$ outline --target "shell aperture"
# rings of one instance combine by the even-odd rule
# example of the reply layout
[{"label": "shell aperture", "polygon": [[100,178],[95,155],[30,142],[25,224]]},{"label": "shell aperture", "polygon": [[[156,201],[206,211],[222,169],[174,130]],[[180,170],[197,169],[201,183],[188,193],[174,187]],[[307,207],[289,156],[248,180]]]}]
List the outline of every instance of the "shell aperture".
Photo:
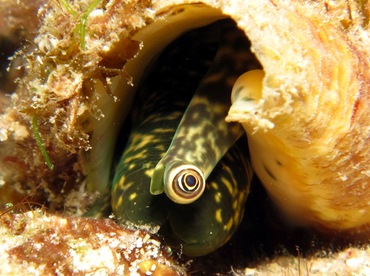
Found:
[{"label": "shell aperture", "polygon": [[[219,36],[221,28],[228,28],[232,31],[224,33],[235,35],[236,27],[232,21],[222,21],[185,34],[165,49],[156,62],[138,91],[132,113],[132,129],[125,149],[118,164],[113,181],[112,198],[113,213],[126,224],[160,226],[160,233],[164,235],[168,244],[181,247],[185,254],[195,256],[207,254],[224,244],[235,231],[242,217],[252,175],[246,144],[245,135],[236,143],[242,133],[239,125],[231,124],[231,140],[227,134],[220,138],[213,132],[218,131],[214,126],[225,125],[229,128],[224,119],[230,106],[230,94],[232,85],[238,75],[247,70],[260,67],[251,52],[238,56],[238,52],[224,52],[217,67],[208,65],[213,62],[215,55],[219,56]],[[189,204],[179,204],[168,197],[170,192],[154,195],[150,192],[151,181],[156,181],[157,175],[164,191],[163,177],[174,179],[184,198],[197,192],[203,185],[204,192],[197,200]],[[249,43],[241,32],[237,31],[239,40],[234,42],[233,47],[239,49],[249,49]],[[206,93],[199,93],[201,86],[222,87],[228,90],[214,89]],[[185,162],[178,157],[193,155],[195,151],[195,162]],[[159,167],[160,161],[167,160],[168,156],[176,156],[164,166]],[[226,105],[221,113],[213,112],[219,109],[220,104]],[[195,104],[188,104],[195,99],[201,99]],[[164,171],[165,167],[170,168],[168,175]],[[224,62],[232,56],[233,61]],[[211,138],[209,143],[204,137]],[[202,78],[208,70],[206,77]]]},{"label": "shell aperture", "polygon": [[[231,104],[230,99],[230,94],[224,91],[231,91],[234,82],[244,70],[249,58],[241,42],[242,32],[229,28],[220,29],[220,44],[213,62],[210,68],[200,84],[184,114],[165,156],[159,161],[154,170],[150,190],[152,194],[157,195],[164,191],[170,199],[177,203],[188,204],[198,199],[204,191],[204,185],[205,181],[221,158],[244,132],[242,127],[238,124],[227,123],[224,119],[227,115]],[[179,165],[186,171],[196,168],[198,172],[192,175],[199,184],[192,194],[186,190],[177,176],[182,176]],[[175,169],[177,174],[170,171]],[[233,58],[227,58],[232,54]]]},{"label": "shell aperture", "polygon": [[[113,181],[111,202],[114,214],[126,221],[130,221],[136,224],[146,224],[163,225],[167,216],[166,210],[169,199],[164,195],[154,196],[149,191],[152,172],[156,165],[163,156],[171,142],[171,138],[175,132],[183,114],[193,95],[191,91],[195,91],[213,59],[217,48],[217,42],[211,34],[207,36],[208,30],[200,30],[196,32],[191,32],[181,37],[168,46],[153,65],[142,86],[138,90],[131,114],[132,129],[124,150],[116,169]],[[202,56],[202,60],[198,58],[198,54]],[[187,81],[183,82],[184,76]]]}]

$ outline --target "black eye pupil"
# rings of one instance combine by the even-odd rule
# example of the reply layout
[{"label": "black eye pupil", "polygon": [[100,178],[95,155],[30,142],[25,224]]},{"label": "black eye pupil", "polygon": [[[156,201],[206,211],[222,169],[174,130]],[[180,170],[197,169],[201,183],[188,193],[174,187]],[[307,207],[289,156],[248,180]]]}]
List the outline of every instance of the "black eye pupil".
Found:
[{"label": "black eye pupil", "polygon": [[191,187],[195,186],[197,182],[196,179],[193,175],[188,175],[187,177],[186,175],[185,181],[186,185],[190,187]]}]

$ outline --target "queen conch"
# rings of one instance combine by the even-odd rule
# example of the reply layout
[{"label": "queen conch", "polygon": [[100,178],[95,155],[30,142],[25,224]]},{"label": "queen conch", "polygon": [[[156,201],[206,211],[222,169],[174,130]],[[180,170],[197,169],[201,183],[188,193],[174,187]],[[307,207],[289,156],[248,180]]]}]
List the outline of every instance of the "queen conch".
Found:
[{"label": "queen conch", "polygon": [[[202,25],[227,15],[234,19],[252,43],[252,50],[262,65],[263,71],[251,73],[255,76],[244,75],[235,83],[233,102],[226,120],[230,122],[240,122],[248,135],[249,146],[254,169],[267,191],[285,218],[296,224],[316,227],[317,229],[350,232],[365,232],[369,223],[370,195],[369,187],[370,175],[369,149],[367,143],[370,134],[368,120],[370,115],[366,103],[369,91],[368,72],[368,50],[360,38],[366,34],[358,28],[344,30],[345,19],[339,25],[333,20],[324,21],[325,13],[330,14],[330,8],[321,3],[321,14],[314,14],[307,3],[289,7],[284,1],[231,1],[226,7],[222,2],[212,5],[222,10],[223,14],[211,7],[212,3],[205,2],[211,6],[195,5],[186,5],[176,10],[163,21],[158,21],[138,32],[137,37],[144,42],[143,52],[138,55],[137,59],[145,59],[149,52],[145,50],[146,38],[150,40],[151,30],[156,30],[158,35],[166,31],[165,25],[178,26],[179,32]],[[361,42],[348,41],[347,37],[350,32],[355,33]],[[160,47],[159,42],[154,39],[149,42],[151,48]],[[155,7],[167,7],[167,0],[155,3]],[[134,58],[126,67],[128,72],[135,62]],[[257,87],[251,89],[251,83]],[[196,21],[200,18],[205,21]]]},{"label": "queen conch", "polygon": [[[46,26],[35,40],[38,46],[37,58],[30,59],[29,73],[22,81],[10,107],[3,112],[0,153],[2,165],[12,156],[24,154],[26,162],[33,162],[33,156],[41,156],[35,142],[31,151],[16,146],[29,143],[27,135],[16,138],[13,128],[3,126],[11,118],[15,118],[25,125],[37,116],[42,127],[40,133],[48,147],[57,169],[42,176],[51,183],[61,175],[56,173],[66,166],[81,171],[90,190],[106,194],[111,185],[110,173],[115,145],[120,128],[130,109],[137,86],[146,74],[146,67],[166,46],[186,32],[231,17],[250,42],[252,51],[263,68],[243,73],[234,84],[231,94],[231,105],[225,120],[241,124],[247,135],[252,167],[282,216],[289,224],[312,227],[324,233],[336,232],[368,239],[370,234],[370,127],[369,20],[369,4],[365,1],[335,1],[231,0],[208,0],[198,1],[186,0],[116,1],[97,2],[81,14],[81,21],[74,22],[74,28],[62,31],[54,28],[48,34]],[[15,169],[0,169],[4,183],[11,184],[14,172],[19,183],[38,183],[38,179],[23,174],[21,165]],[[68,41],[79,31],[80,44],[68,47]],[[55,22],[50,19],[58,10],[49,12],[45,25],[55,26]],[[30,171],[35,172],[46,164],[36,160]],[[67,10],[82,9],[76,0]],[[132,77],[132,85],[127,84],[127,76]],[[69,13],[62,9],[64,17]],[[53,70],[48,73],[51,62]],[[82,181],[77,177],[71,181]]]}]

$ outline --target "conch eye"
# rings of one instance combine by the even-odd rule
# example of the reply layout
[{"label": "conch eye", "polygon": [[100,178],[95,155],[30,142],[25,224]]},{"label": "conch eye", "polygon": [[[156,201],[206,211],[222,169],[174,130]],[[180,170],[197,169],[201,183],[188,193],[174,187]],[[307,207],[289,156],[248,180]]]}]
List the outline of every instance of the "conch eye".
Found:
[{"label": "conch eye", "polygon": [[186,193],[191,193],[197,190],[199,186],[200,181],[199,176],[195,173],[191,171],[191,172],[185,171],[187,172],[181,172],[177,177],[177,178],[173,180],[178,182],[174,184],[181,189],[181,191],[185,192]]},{"label": "conch eye", "polygon": [[186,164],[175,167],[173,165],[165,177],[165,192],[170,199],[175,202],[181,204],[189,204],[193,202],[201,196],[204,191],[205,187],[205,182],[203,173],[195,166]]}]

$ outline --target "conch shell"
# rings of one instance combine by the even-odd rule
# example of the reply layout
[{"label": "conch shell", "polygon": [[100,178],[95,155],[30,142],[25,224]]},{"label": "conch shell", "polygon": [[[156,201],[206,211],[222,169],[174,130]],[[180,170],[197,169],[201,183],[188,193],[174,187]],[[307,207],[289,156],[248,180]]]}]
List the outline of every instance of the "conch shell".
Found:
[{"label": "conch shell", "polygon": [[[36,40],[37,48],[29,50],[25,67],[28,71],[12,98],[12,104],[5,108],[0,123],[1,183],[11,187],[15,182],[33,187],[45,182],[52,199],[59,191],[51,189],[53,181],[67,183],[82,182],[84,175],[88,187],[103,194],[109,190],[109,177],[115,141],[120,125],[129,109],[136,86],[152,58],[168,44],[186,31],[229,17],[235,21],[251,42],[253,51],[263,67],[264,74],[257,84],[262,90],[236,94],[226,120],[241,123],[247,132],[254,170],[284,217],[289,221],[324,231],[336,231],[369,237],[370,212],[370,150],[368,144],[370,137],[368,100],[370,91],[369,58],[369,4],[365,1],[328,1],[236,0],[205,0],[201,1],[183,0],[124,1],[117,0],[101,3],[93,0],[93,5],[64,4],[49,12]],[[39,131],[55,167],[54,171],[47,171],[38,147],[26,130],[17,136],[17,129],[30,129],[30,123],[36,116],[41,127]],[[253,101],[243,99],[244,93],[253,93]],[[245,78],[236,83],[235,90],[244,85]],[[23,168],[32,163],[27,175]],[[16,160],[15,166],[9,166],[9,160]],[[67,176],[62,174],[63,170],[73,172]],[[126,84],[132,76],[133,86]]]},{"label": "conch shell", "polygon": [[[262,90],[260,96],[255,101],[242,103],[236,99],[226,120],[241,122],[248,135],[252,161],[256,172],[270,195],[285,217],[298,224],[314,226],[320,229],[359,231],[366,228],[370,219],[368,215],[370,208],[368,202],[370,194],[368,186],[370,173],[369,150],[366,145],[369,138],[369,129],[367,121],[370,115],[366,103],[369,88],[368,73],[369,63],[367,58],[368,52],[366,45],[367,33],[360,27],[367,26],[366,13],[362,22],[356,22],[351,12],[348,19],[334,20],[335,14],[331,14],[332,7],[324,3],[314,5],[308,3],[288,4],[282,1],[233,1],[224,6],[222,2],[216,4],[203,2],[218,9],[202,5],[187,5],[171,9],[166,0],[154,4],[156,10],[169,10],[164,21],[159,20],[138,32],[133,38],[143,41],[144,47],[137,60],[150,59],[148,55],[175,37],[186,30],[228,15],[235,19],[252,43],[252,49],[261,63],[265,74],[262,81]],[[131,71],[137,61],[134,59],[127,64],[127,70],[136,80],[141,73]],[[352,4],[351,9],[366,12],[366,7]],[[166,25],[176,30],[167,35],[163,35],[167,30]],[[153,38],[158,35],[162,41]],[[225,14],[218,14],[221,9]]]}]

